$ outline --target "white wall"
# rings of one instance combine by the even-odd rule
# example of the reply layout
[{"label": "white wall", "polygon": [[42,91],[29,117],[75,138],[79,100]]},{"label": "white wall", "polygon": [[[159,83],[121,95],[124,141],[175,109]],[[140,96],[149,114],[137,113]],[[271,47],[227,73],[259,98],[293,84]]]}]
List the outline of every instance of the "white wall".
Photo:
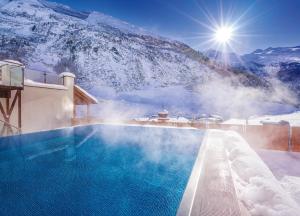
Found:
[{"label": "white wall", "polygon": [[[31,83],[25,82],[24,90],[22,92],[22,132],[24,133],[43,130],[49,130],[57,128],[71,126],[71,120],[73,116],[73,86],[71,85],[66,86],[60,85],[53,85],[38,83]],[[18,113],[18,104],[16,103],[12,114],[10,123],[15,126],[19,125],[17,119]],[[14,96],[16,91],[15,90],[9,102],[12,103]],[[5,100],[1,98],[2,105],[5,107]],[[69,84],[71,82],[65,82]],[[3,119],[1,114],[1,119]]]}]

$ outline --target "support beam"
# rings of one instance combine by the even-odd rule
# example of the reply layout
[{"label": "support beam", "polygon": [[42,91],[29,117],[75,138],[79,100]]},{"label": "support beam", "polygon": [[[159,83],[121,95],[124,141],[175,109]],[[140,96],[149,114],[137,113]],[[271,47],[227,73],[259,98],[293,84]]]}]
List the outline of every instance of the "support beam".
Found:
[{"label": "support beam", "polygon": [[73,118],[76,118],[77,113],[76,110],[76,104],[74,102],[73,109]]},{"label": "support beam", "polygon": [[18,128],[21,129],[22,127],[22,122],[21,107],[21,101],[22,103],[21,94],[21,90],[18,90]]},{"label": "support beam", "polygon": [[10,113],[9,112],[10,101],[9,98],[6,98],[6,113]]},{"label": "support beam", "polygon": [[10,117],[13,110],[16,102],[19,97],[20,93],[20,89],[19,91],[18,89],[15,95],[12,103],[9,109],[9,112],[6,114]]},{"label": "support beam", "polygon": [[5,111],[1,102],[0,100],[0,111],[2,114],[5,121],[6,122],[10,121],[9,120],[9,119]]},{"label": "support beam", "polygon": [[4,110],[4,107],[0,100],[0,111],[3,117],[5,124],[4,122],[3,128],[1,132],[2,135],[4,132],[3,130],[7,129],[7,134],[13,134],[13,130],[12,127],[13,127],[10,123],[10,119],[13,112],[15,106],[18,101],[18,114],[17,112],[18,118],[18,127],[20,130],[22,126],[21,111],[21,90],[17,90],[17,91],[14,96],[14,98],[11,104],[9,98],[6,98],[5,105],[6,105]]},{"label": "support beam", "polygon": [[90,116],[90,105],[88,103],[86,109],[87,109],[86,116],[88,119]]}]

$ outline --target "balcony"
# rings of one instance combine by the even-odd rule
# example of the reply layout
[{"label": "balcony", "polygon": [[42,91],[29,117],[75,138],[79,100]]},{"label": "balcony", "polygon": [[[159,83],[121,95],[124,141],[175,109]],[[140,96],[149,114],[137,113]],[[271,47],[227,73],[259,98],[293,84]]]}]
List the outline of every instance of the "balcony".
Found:
[{"label": "balcony", "polygon": [[7,92],[4,90],[23,90],[24,86],[24,65],[16,61],[6,60],[2,61],[0,61],[0,90]]}]

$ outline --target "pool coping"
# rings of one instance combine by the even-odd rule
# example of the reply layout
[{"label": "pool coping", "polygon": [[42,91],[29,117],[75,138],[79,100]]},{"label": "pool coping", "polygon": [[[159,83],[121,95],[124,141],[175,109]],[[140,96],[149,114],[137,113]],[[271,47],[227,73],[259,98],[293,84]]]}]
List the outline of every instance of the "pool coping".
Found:
[{"label": "pool coping", "polygon": [[[213,133],[221,130],[206,130],[201,146],[190,177],[176,215],[179,216],[188,216],[209,215],[209,213],[213,213],[213,215],[248,215],[241,207],[237,196],[234,181],[232,177],[231,168],[226,153],[223,140],[221,139],[223,145],[211,145],[216,143],[211,142],[208,140],[214,138]],[[224,177],[217,183],[225,183],[225,187],[221,184],[217,185],[218,190],[209,188],[215,184],[204,184],[203,187],[214,196],[215,197],[209,201],[205,198],[203,199],[199,199],[201,190],[201,183],[207,183],[203,179],[207,178],[212,170],[217,172],[213,174],[213,177]],[[214,205],[215,200],[224,201],[223,205]],[[217,167],[220,165],[220,161],[224,163],[226,167]],[[220,160],[219,153],[222,152],[224,157]],[[207,158],[214,159],[207,163]],[[216,178],[211,179],[211,181],[216,183]],[[227,173],[225,174],[220,175],[219,171]],[[208,158],[208,154],[214,152],[215,155],[211,154]],[[210,172],[204,172],[208,170]]]},{"label": "pool coping", "polygon": [[164,128],[183,129],[187,129],[191,130],[191,129],[195,130],[199,130],[198,128],[192,127],[181,127],[171,126],[153,125],[144,125],[136,124],[118,123],[91,123],[91,124],[73,125],[62,127],[51,129],[40,130],[34,131],[23,132],[19,134],[12,135],[6,136],[0,136],[0,139],[3,138],[18,136],[23,135],[38,133],[42,132],[55,131],[59,130],[75,128],[82,127],[86,127],[96,125],[112,125],[119,126],[138,127],[149,127],[160,128]]},{"label": "pool coping", "polygon": [[203,138],[202,143],[198,152],[198,154],[194,165],[187,185],[179,207],[177,211],[177,216],[189,216],[191,213],[194,202],[197,189],[201,172],[203,169],[203,165],[204,157],[203,157],[207,147],[208,131],[206,131]]}]

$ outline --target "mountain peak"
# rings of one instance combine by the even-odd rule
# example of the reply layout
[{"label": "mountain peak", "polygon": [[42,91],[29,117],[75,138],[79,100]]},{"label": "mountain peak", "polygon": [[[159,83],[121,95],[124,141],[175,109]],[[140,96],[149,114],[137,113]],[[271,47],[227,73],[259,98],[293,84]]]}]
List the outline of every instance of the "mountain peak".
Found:
[{"label": "mountain peak", "polygon": [[133,33],[140,33],[147,34],[147,32],[143,29],[139,27],[137,27],[124,21],[118,19],[108,15],[102,14],[104,13],[96,12],[95,11],[90,13],[86,20],[89,24],[97,26],[98,25],[108,25],[117,29],[119,29],[126,32]]}]

